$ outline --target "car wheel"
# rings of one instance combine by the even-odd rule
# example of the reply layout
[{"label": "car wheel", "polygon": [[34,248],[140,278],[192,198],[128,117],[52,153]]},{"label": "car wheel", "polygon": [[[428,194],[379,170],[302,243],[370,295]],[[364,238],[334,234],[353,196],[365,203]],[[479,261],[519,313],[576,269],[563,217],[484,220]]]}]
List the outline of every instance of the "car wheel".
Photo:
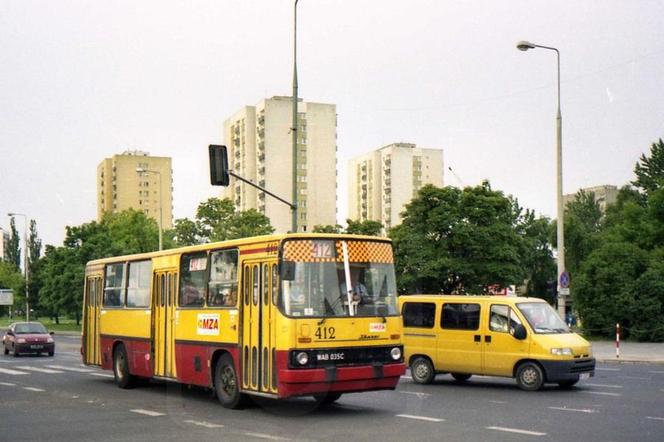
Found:
[{"label": "car wheel", "polygon": [[452,373],[452,377],[457,381],[461,382],[466,381],[471,378],[472,375],[470,374],[456,373]]},{"label": "car wheel", "polygon": [[415,382],[421,384],[428,384],[432,382],[434,378],[435,374],[434,369],[429,359],[422,357],[416,357],[412,362],[410,368],[412,377]]},{"label": "car wheel", "polygon": [[577,378],[578,379],[569,380],[558,382],[559,387],[565,389],[570,388],[576,384],[578,383],[579,379]]},{"label": "car wheel", "polygon": [[120,344],[115,349],[113,355],[113,366],[115,382],[120,388],[125,389],[131,388],[133,385],[133,376],[129,373],[128,362],[126,352],[124,345]]},{"label": "car wheel", "polygon": [[214,387],[216,395],[223,407],[231,409],[235,409],[240,408],[243,404],[244,395],[241,394],[238,380],[232,357],[228,354],[225,354],[219,358],[215,367]]},{"label": "car wheel", "polygon": [[326,393],[314,394],[314,398],[319,405],[323,406],[331,404],[337,401],[342,395],[341,393],[331,392]]},{"label": "car wheel", "polygon": [[540,389],[544,382],[544,377],[542,369],[536,363],[530,362],[526,362],[519,366],[516,377],[517,383],[520,388],[527,391],[535,391]]}]

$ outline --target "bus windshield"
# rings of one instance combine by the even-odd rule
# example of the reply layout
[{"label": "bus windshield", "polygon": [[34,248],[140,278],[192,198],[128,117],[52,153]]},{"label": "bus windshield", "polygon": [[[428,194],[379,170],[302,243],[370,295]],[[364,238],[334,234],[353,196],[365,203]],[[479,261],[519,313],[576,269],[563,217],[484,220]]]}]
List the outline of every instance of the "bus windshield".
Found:
[{"label": "bus windshield", "polygon": [[350,285],[347,280],[344,264],[336,262],[295,262],[294,267],[294,280],[282,280],[282,295],[281,300],[283,309],[288,316],[320,317],[371,316],[397,315],[396,286],[393,265],[384,263],[352,263],[349,267]]}]

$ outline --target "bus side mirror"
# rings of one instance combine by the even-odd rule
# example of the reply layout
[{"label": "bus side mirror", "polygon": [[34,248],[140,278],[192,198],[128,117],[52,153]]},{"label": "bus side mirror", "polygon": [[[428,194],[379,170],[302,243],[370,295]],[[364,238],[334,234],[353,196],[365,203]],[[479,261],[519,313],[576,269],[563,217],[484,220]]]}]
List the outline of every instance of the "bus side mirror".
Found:
[{"label": "bus side mirror", "polygon": [[283,281],[293,281],[295,278],[295,262],[291,261],[282,261],[279,266],[280,279]]},{"label": "bus side mirror", "polygon": [[525,327],[521,324],[515,324],[511,331],[512,336],[516,339],[519,340],[523,340],[527,337],[527,333]]},{"label": "bus side mirror", "polygon": [[211,184],[213,185],[228,186],[230,181],[229,174],[228,162],[227,147],[223,145],[209,145],[209,152],[210,174]]}]

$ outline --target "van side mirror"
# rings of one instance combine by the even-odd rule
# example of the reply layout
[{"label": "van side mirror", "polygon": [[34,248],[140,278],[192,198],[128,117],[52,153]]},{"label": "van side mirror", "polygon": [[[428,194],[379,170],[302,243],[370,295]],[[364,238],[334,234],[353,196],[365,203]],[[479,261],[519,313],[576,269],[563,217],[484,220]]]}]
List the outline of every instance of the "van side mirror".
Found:
[{"label": "van side mirror", "polygon": [[511,328],[511,333],[514,338],[518,340],[524,340],[527,336],[527,332],[525,328],[522,324],[516,324]]},{"label": "van side mirror", "polygon": [[211,184],[213,185],[228,186],[230,181],[229,174],[228,162],[227,147],[223,145],[209,145],[209,152],[210,174]]},{"label": "van side mirror", "polygon": [[279,265],[280,280],[285,281],[293,281],[295,278],[295,262],[291,261],[282,261]]}]

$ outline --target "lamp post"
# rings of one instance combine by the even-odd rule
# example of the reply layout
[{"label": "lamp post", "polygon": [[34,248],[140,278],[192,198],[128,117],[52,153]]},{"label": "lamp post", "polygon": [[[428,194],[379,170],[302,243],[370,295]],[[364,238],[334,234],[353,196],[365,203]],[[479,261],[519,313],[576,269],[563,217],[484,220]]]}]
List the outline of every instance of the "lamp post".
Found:
[{"label": "lamp post", "polygon": [[297,139],[298,117],[298,90],[297,67],[297,5],[299,0],[294,0],[294,26],[293,49],[294,58],[293,60],[292,101],[292,125],[291,129],[292,133],[292,216],[292,224],[291,229],[293,233],[297,233],[297,212],[298,200],[297,177],[297,168],[298,164],[297,157]]},{"label": "lamp post", "polygon": [[560,54],[557,48],[539,45],[526,41],[519,41],[516,46],[518,50],[525,51],[531,49],[540,48],[555,51],[557,58],[557,102],[556,133],[557,147],[556,151],[557,173],[557,246],[558,250],[557,269],[557,289],[558,313],[564,320],[566,311],[565,296],[561,294],[561,281],[565,268],[564,226],[564,212],[562,182],[562,122],[560,100]]},{"label": "lamp post", "polygon": [[27,224],[27,215],[19,213],[7,213],[11,217],[20,216],[24,218],[24,264],[25,284],[25,288],[26,316],[26,322],[29,322],[30,318],[29,299],[29,281],[28,258],[28,250],[27,233],[28,229]]},{"label": "lamp post", "polygon": [[161,172],[156,170],[150,170],[139,167],[135,169],[138,174],[146,173],[150,173],[157,174],[159,178],[159,248],[160,252],[163,248],[162,233],[163,228],[162,221],[162,214],[163,210],[162,197],[163,190],[162,187]]}]

